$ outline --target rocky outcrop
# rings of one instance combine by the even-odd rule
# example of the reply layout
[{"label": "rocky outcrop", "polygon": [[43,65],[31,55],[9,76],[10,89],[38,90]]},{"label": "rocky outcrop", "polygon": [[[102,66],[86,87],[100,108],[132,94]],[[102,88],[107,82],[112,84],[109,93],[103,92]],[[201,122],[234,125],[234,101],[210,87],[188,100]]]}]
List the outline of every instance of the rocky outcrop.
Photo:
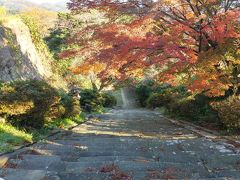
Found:
[{"label": "rocky outcrop", "polygon": [[53,74],[51,70],[51,65],[44,60],[45,58],[37,51],[35,46],[32,41],[30,32],[28,28],[21,20],[16,18],[12,18],[4,21],[0,27],[0,81],[24,80],[29,79],[36,79],[43,80],[50,79]]}]

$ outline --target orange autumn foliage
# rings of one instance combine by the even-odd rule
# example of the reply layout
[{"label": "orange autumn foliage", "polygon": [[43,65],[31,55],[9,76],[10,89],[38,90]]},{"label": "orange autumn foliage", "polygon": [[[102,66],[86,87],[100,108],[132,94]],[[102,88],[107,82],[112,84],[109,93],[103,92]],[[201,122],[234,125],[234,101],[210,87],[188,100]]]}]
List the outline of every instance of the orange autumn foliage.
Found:
[{"label": "orange autumn foliage", "polygon": [[[112,0],[100,0],[96,1],[82,0],[71,0],[69,7],[75,14],[83,8],[97,8],[105,11],[114,17],[116,13],[110,14],[111,10],[120,14],[134,14],[138,18],[130,23],[118,23],[111,21],[101,26],[94,27],[90,27],[94,32],[92,38],[87,41],[75,41],[75,43],[81,44],[81,48],[74,52],[68,52],[62,57],[67,57],[66,54],[83,56],[87,59],[83,64],[75,68],[75,72],[80,73],[85,73],[93,71],[97,73],[99,78],[104,80],[108,79],[122,81],[129,78],[136,78],[143,77],[146,69],[155,68],[158,72],[155,78],[174,85],[178,83],[177,75],[182,74],[186,74],[182,80],[189,88],[192,92],[203,92],[210,96],[217,96],[224,95],[225,91],[231,89],[236,89],[239,85],[235,71],[239,71],[239,56],[235,53],[238,46],[232,45],[240,38],[239,33],[239,22],[240,12],[236,5],[239,2],[235,0],[213,0],[209,1],[195,0],[178,0],[144,1],[136,0],[123,2]],[[101,69],[91,67],[94,66],[98,67],[99,64],[103,65]],[[234,48],[226,49],[225,46],[231,46]],[[81,31],[78,36],[87,32]],[[224,62],[226,67],[220,66]],[[221,55],[216,57],[216,54]]]}]

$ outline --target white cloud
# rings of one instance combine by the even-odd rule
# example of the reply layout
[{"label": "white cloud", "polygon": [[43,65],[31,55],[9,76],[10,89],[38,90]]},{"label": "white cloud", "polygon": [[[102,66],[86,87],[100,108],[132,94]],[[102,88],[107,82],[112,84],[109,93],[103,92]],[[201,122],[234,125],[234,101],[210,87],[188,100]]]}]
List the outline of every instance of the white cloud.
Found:
[{"label": "white cloud", "polygon": [[70,1],[68,0],[25,0],[27,1],[38,4],[47,3],[55,4],[59,2],[60,3],[61,1],[61,3]]}]

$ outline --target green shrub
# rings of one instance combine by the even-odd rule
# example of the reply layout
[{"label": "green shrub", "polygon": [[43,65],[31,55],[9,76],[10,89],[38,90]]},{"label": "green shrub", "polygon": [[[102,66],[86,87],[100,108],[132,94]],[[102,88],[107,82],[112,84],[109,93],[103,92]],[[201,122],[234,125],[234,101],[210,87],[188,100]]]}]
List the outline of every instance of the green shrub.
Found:
[{"label": "green shrub", "polygon": [[149,108],[164,107],[167,111],[167,112],[173,116],[182,118],[188,120],[193,121],[204,122],[202,121],[209,122],[214,122],[218,121],[218,119],[216,111],[209,104],[210,100],[208,97],[201,95],[197,95],[194,97],[189,95],[184,87],[157,87],[159,88],[155,89],[156,92],[151,94],[149,98],[147,100],[147,107]]},{"label": "green shrub", "polygon": [[146,101],[146,104],[148,108],[153,108],[165,106],[168,107],[169,103],[170,105],[171,103],[176,105],[176,101],[181,98],[186,97],[186,90],[185,88],[181,86],[177,87],[171,87],[171,86],[167,84],[163,84],[159,86],[157,86],[153,89],[152,87],[152,92]]},{"label": "green shrub", "polygon": [[31,100],[27,101],[22,100],[24,101],[18,100],[12,101],[13,97],[11,95],[4,98],[4,101],[0,94],[0,111],[0,115],[4,117],[10,115],[15,115],[24,114],[31,110],[30,109],[34,107],[34,103]]},{"label": "green shrub", "polygon": [[150,102],[148,103],[150,96],[153,96],[153,92],[155,94],[175,94],[184,95],[184,97],[187,93],[186,88],[183,86],[172,87],[171,85],[167,84],[162,84],[158,85],[153,82],[153,81],[152,81],[149,80],[141,82],[136,88],[136,91],[138,98],[139,101],[141,106],[144,107],[148,106],[149,107],[155,107],[150,105]]},{"label": "green shrub", "polygon": [[170,103],[171,99],[171,95],[169,94],[162,94],[158,93],[154,93],[152,94],[151,94],[149,98],[147,100],[147,107],[150,108],[162,107],[168,105],[166,104]]},{"label": "green shrub", "polygon": [[169,114],[174,115],[175,115],[179,114],[179,110],[181,105],[180,104],[178,101],[178,99],[175,99],[171,101],[167,104],[165,106]]},{"label": "green shrub", "polygon": [[222,101],[216,102],[212,102],[211,105],[218,113],[218,115],[221,121],[225,127],[232,129],[239,129],[240,127],[240,96],[232,96]]},{"label": "green shrub", "polygon": [[87,90],[82,90],[80,94],[81,97],[80,102],[81,106],[85,111],[90,112],[97,112],[101,111],[101,110],[103,106],[104,99],[102,97],[100,93],[94,90],[86,89]]},{"label": "green shrub", "polygon": [[101,93],[94,90],[86,89],[84,90],[82,90],[80,94],[81,97],[80,102],[81,106],[85,111],[90,112],[102,112],[105,106],[106,107],[111,107],[115,105],[116,105],[117,101],[116,101],[115,97],[107,93]]},{"label": "green shrub", "polygon": [[217,116],[216,111],[213,110],[209,103],[210,99],[207,97],[202,95],[198,95],[194,97],[190,96],[188,97],[180,96],[175,94],[171,101],[167,106],[167,108],[170,113],[185,119],[193,121],[208,121],[217,120]]},{"label": "green shrub", "polygon": [[0,89],[0,115],[6,117],[13,123],[22,126],[30,127],[35,128],[41,128],[44,124],[46,122],[59,117],[63,116],[65,110],[61,104],[61,99],[57,91],[52,87],[46,83],[41,81],[33,80],[27,81],[18,81],[4,84]]},{"label": "green shrub", "polygon": [[150,85],[146,84],[141,84],[137,86],[136,89],[136,93],[141,106],[144,107],[148,106],[147,105],[147,100],[150,96],[153,91],[152,87]]},{"label": "green shrub", "polygon": [[65,109],[65,113],[64,117],[73,117],[78,116],[81,112],[81,108],[79,98],[76,98],[78,97],[71,95],[73,94],[68,94],[64,93],[63,92],[61,101]]},{"label": "green shrub", "polygon": [[103,102],[103,107],[112,107],[117,105],[117,101],[115,97],[112,95],[108,93],[102,93],[101,95],[104,101]]},{"label": "green shrub", "polygon": [[169,106],[169,112],[170,110],[172,114],[173,113],[181,117],[186,118],[190,120],[194,120],[200,115],[199,110],[195,101],[193,100],[179,100],[175,101],[172,101],[170,105]]}]

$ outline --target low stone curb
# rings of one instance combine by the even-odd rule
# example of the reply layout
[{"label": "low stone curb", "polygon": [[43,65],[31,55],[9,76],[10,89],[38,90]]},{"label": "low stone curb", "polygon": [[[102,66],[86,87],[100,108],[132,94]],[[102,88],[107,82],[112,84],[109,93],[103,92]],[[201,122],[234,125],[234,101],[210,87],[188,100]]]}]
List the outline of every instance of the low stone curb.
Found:
[{"label": "low stone curb", "polygon": [[233,150],[238,153],[240,153],[240,141],[236,140],[233,138],[228,137],[219,135],[216,131],[210,131],[210,130],[200,126],[198,126],[192,123],[181,120],[174,120],[172,119],[161,115],[161,116],[174,124],[175,124],[191,131],[199,135],[208,139],[210,139],[214,141],[221,141],[225,143],[227,145]]}]

